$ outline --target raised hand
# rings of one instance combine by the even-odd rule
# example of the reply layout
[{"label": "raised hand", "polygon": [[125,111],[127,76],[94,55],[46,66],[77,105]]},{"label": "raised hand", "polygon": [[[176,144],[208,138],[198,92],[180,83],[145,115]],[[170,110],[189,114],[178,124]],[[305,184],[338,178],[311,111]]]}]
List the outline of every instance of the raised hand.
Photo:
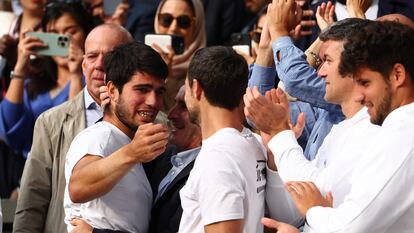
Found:
[{"label": "raised hand", "polygon": [[286,182],[285,186],[287,190],[291,195],[293,200],[301,215],[305,216],[308,210],[313,207],[317,206],[328,207],[332,207],[333,201],[332,193],[328,192],[325,198],[313,182]]},{"label": "raised hand", "polygon": [[328,3],[323,2],[320,6],[317,7],[316,15],[317,23],[321,31],[322,31],[329,26],[334,23],[334,21],[335,5],[330,1],[328,1]]},{"label": "raised hand", "polygon": [[14,38],[11,36],[7,34],[0,37],[0,56],[2,56],[6,59],[8,64],[12,67],[15,65],[17,57],[17,51],[18,39]]},{"label": "raised hand", "polygon": [[349,14],[350,17],[353,17],[365,19],[365,13],[372,4],[373,0],[347,0],[346,2],[347,10]]},{"label": "raised hand", "polygon": [[272,90],[266,94],[266,97],[261,95],[256,86],[253,88],[247,88],[246,93],[244,96],[244,100],[245,106],[244,110],[246,117],[250,119],[256,126],[259,130],[264,132],[272,137],[278,133],[289,128],[288,118],[289,113],[285,101],[287,102],[286,96],[283,97],[283,91],[279,90]]},{"label": "raised hand", "polygon": [[162,124],[147,123],[149,124],[140,125],[136,132],[134,137],[131,142],[127,146],[128,154],[133,157],[136,162],[142,163],[151,161],[157,157],[165,151],[169,136],[168,127]]},{"label": "raised hand", "polygon": [[68,66],[69,70],[71,73],[80,74],[82,73],[82,68],[81,66],[83,59],[84,52],[80,46],[75,43],[71,42],[69,47],[68,60]]},{"label": "raised hand", "polygon": [[276,40],[278,38],[282,36],[288,36],[290,31],[294,29],[300,22],[302,15],[302,11],[297,9],[301,9],[299,8],[294,0],[274,0],[268,7],[266,18],[272,40]]},{"label": "raised hand", "polygon": [[22,34],[24,36],[20,40],[18,44],[18,52],[17,61],[14,70],[14,72],[20,75],[25,75],[28,73],[30,64],[29,63],[30,55],[36,55],[37,53],[34,49],[34,48],[39,47],[48,47],[38,38],[29,36],[25,36],[26,32]]},{"label": "raised hand", "polygon": [[104,18],[104,22],[106,23],[115,24],[121,25],[121,26],[126,24],[127,20],[127,14],[129,9],[129,5],[127,1],[125,1],[118,5],[114,12],[112,16],[108,16]]}]

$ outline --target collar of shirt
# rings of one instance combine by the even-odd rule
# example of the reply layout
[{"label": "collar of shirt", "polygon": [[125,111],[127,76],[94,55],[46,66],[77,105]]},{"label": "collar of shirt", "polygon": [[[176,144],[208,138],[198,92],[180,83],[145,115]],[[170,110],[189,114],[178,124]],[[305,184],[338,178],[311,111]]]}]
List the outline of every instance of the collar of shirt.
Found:
[{"label": "collar of shirt", "polygon": [[86,87],[84,89],[84,96],[86,115],[86,119],[87,127],[91,126],[92,125],[97,122],[97,121],[103,117],[103,113],[101,108],[93,99],[90,95]]},{"label": "collar of shirt", "polygon": [[382,127],[388,127],[405,120],[407,117],[411,117],[414,113],[414,102],[406,105],[405,105],[393,110],[385,119],[382,125]]},{"label": "collar of shirt", "polygon": [[196,148],[184,151],[172,156],[171,159],[171,164],[175,167],[184,167],[186,166],[194,160],[198,154],[198,152],[201,148],[202,147],[198,147]]}]

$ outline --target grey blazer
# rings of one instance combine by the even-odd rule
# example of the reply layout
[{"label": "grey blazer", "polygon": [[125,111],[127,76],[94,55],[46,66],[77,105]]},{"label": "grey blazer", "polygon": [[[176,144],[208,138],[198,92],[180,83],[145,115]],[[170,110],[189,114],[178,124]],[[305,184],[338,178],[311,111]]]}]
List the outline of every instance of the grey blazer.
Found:
[{"label": "grey blazer", "polygon": [[33,141],[30,153],[26,162],[22,177],[15,218],[12,232],[42,233],[63,233],[67,232],[64,217],[63,201],[65,185],[65,178],[64,171],[66,154],[73,139],[76,135],[86,127],[86,120],[85,111],[84,96],[83,91],[73,99],[51,109],[41,114],[35,123]]}]

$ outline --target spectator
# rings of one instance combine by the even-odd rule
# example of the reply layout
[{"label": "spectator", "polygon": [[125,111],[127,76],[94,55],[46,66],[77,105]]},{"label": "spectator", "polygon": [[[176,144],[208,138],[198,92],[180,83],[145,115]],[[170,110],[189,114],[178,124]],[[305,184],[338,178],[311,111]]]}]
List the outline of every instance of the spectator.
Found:
[{"label": "spectator", "polygon": [[161,34],[174,34],[183,36],[185,49],[183,54],[175,54],[172,48],[167,53],[155,45],[153,46],[161,55],[168,65],[170,70],[169,75],[166,81],[166,91],[164,99],[165,110],[169,110],[174,104],[174,98],[179,89],[184,83],[185,76],[191,59],[196,50],[205,46],[206,44],[205,21],[203,6],[200,0],[162,0],[156,13],[155,24],[154,23],[155,32]]},{"label": "spectator", "polygon": [[[59,57],[59,56],[39,58],[33,61],[30,56],[36,54],[34,48],[45,46],[40,39],[29,36],[23,36],[19,42],[18,51],[18,59],[12,74],[11,75],[12,79],[4,100],[0,103],[0,135],[3,140],[17,152],[22,152],[26,158],[32,143],[33,128],[35,121],[40,114],[51,107],[58,105],[73,97],[81,91],[83,84],[81,71],[81,64],[83,57],[83,46],[85,38],[88,33],[93,27],[90,23],[90,16],[80,3],[72,3],[52,2],[46,6],[45,14],[42,20],[43,31],[71,35],[71,40],[68,57]],[[44,69],[39,70],[38,66],[44,66]],[[32,64],[35,61],[41,64]]]},{"label": "spectator", "polygon": [[125,27],[133,36],[137,41],[144,41],[144,35],[150,33],[154,33],[154,20],[156,11],[159,4],[160,0],[129,0],[130,9],[129,10],[127,20]]}]

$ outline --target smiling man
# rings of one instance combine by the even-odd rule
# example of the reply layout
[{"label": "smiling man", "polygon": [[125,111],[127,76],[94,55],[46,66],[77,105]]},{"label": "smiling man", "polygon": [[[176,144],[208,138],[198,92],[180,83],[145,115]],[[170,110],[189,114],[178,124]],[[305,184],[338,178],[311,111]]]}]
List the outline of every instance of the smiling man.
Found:
[{"label": "smiling man", "polygon": [[66,186],[64,203],[65,207],[65,219],[68,224],[68,232],[74,227],[68,222],[73,218],[81,218],[85,220],[95,228],[115,230],[126,232],[147,232],[149,223],[152,198],[151,187],[146,177],[141,163],[151,161],[163,152],[168,140],[167,126],[152,123],[162,105],[162,95],[165,90],[164,81],[168,73],[168,68],[158,53],[142,43],[134,42],[118,47],[107,55],[104,62],[105,72],[110,101],[109,107],[105,110],[103,121],[81,132],[73,141],[68,152],[65,166]]}]

